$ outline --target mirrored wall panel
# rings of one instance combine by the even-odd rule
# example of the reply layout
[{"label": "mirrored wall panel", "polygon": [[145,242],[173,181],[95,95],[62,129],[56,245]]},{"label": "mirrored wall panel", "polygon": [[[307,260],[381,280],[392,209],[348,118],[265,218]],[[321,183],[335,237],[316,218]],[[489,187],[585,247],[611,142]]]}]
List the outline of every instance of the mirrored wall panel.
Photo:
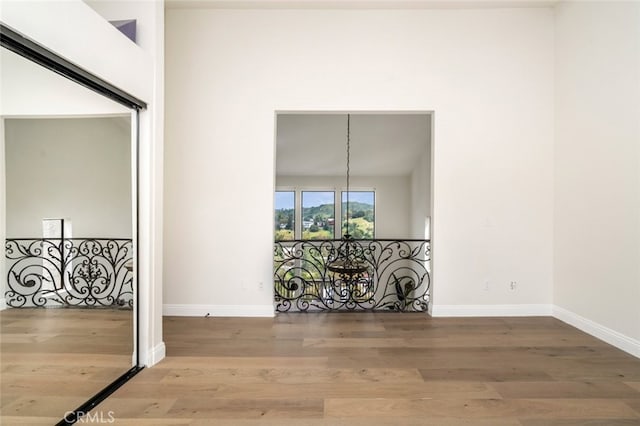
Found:
[{"label": "mirrored wall panel", "polygon": [[6,229],[3,273],[0,282],[4,310],[0,311],[1,367],[2,378],[0,398],[2,421],[34,415],[50,417],[53,425],[130,369],[135,362],[134,312],[135,308],[134,232],[136,219],[134,182],[136,141],[132,139],[134,119],[131,110],[67,79],[2,47],[0,54],[2,66],[1,147],[4,154],[4,217]]}]

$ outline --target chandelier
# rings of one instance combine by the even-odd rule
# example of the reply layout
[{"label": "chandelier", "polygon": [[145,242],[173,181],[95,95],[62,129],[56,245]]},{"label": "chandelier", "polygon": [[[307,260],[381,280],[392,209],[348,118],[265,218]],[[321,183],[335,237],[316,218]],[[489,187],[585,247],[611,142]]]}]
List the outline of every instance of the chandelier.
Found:
[{"label": "chandelier", "polygon": [[339,281],[350,287],[356,284],[365,277],[368,267],[364,257],[363,250],[355,241],[349,232],[350,200],[350,114],[347,114],[346,163],[346,201],[345,220],[346,230],[336,251],[334,256],[327,265],[327,268],[336,275]]}]

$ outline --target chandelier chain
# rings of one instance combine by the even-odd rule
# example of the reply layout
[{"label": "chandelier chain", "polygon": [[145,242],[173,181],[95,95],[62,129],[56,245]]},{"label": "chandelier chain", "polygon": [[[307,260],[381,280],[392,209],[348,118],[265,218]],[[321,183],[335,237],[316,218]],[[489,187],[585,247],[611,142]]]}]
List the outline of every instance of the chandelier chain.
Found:
[{"label": "chandelier chain", "polygon": [[347,168],[346,179],[347,187],[346,210],[346,234],[349,235],[349,218],[350,186],[350,114],[347,114]]}]

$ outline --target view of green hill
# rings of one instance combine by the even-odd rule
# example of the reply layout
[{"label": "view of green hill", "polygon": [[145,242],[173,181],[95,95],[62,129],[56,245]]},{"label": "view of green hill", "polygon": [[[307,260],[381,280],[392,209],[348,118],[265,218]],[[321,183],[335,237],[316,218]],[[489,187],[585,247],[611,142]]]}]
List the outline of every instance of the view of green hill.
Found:
[{"label": "view of green hill", "polygon": [[[374,222],[374,207],[370,204],[358,202],[350,202],[349,207],[350,219],[362,218],[368,222]],[[346,203],[343,204],[342,221],[344,222],[346,218],[345,213],[346,207]]]},{"label": "view of green hill", "polygon": [[[363,217],[361,218],[354,218],[349,220],[349,229],[351,236],[355,239],[369,239],[373,238],[374,232],[374,222],[368,221]],[[346,227],[346,223],[343,227],[343,234]]]},{"label": "view of green hill", "polygon": [[[320,216],[326,218],[334,218],[334,204],[325,204],[317,206],[309,207],[303,209],[303,220],[311,220],[317,216]],[[363,212],[366,214],[373,215],[373,205],[370,204],[352,201],[353,202],[349,202],[349,209],[353,217],[358,212]],[[343,205],[343,210],[347,207],[345,202]]]},{"label": "view of green hill", "polygon": [[[303,222],[315,221],[314,223],[303,228],[303,232],[302,239],[330,239],[334,238],[332,230],[334,226],[326,221],[335,217],[334,204],[323,204],[318,206],[308,207],[303,209]],[[354,201],[349,203],[349,231],[352,236],[357,239],[368,239],[373,238],[374,232],[374,206],[370,204]],[[292,239],[294,238],[293,227],[295,213],[294,209],[280,209],[275,211],[276,237],[277,241]],[[346,218],[344,212],[346,208],[346,204],[344,202],[342,216],[343,230],[342,235],[346,230]]]},{"label": "view of green hill", "polygon": [[294,209],[280,209],[275,211],[277,219],[278,218],[286,218],[290,217],[293,218],[294,216]]},{"label": "view of green hill", "polygon": [[303,220],[313,220],[317,215],[325,219],[334,217],[334,204],[324,204],[318,206],[308,207],[303,209]]}]

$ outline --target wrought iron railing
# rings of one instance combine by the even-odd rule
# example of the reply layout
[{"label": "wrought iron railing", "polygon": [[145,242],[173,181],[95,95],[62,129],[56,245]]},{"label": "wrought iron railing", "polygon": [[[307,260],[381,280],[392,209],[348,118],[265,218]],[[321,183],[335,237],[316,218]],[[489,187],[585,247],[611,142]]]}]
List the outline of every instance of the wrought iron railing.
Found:
[{"label": "wrought iron railing", "polygon": [[342,240],[300,240],[275,242],[274,251],[274,274],[275,308],[277,312],[314,311],[335,311],[378,310],[426,312],[430,295],[430,240],[396,240],[376,239],[374,240],[356,240],[354,243],[364,262],[368,266],[367,271],[357,282],[346,283],[327,269],[328,264],[335,256]]},{"label": "wrought iron railing", "polygon": [[110,307],[133,308],[133,275],[130,269],[133,254],[132,239],[80,238],[62,239],[58,238],[38,239],[14,238],[6,240],[5,249],[7,265],[7,279],[5,297],[7,306],[16,308],[27,307]]}]

